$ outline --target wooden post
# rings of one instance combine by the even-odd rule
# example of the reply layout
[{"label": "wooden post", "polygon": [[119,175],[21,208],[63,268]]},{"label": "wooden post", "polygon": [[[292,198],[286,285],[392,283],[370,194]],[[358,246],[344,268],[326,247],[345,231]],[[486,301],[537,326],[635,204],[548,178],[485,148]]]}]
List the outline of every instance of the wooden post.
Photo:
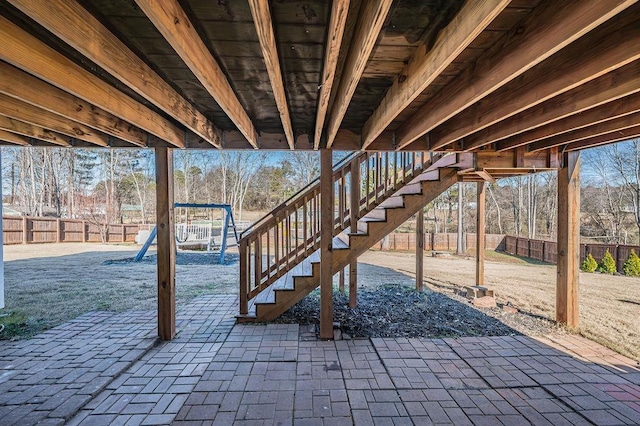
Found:
[{"label": "wooden post", "polygon": [[463,211],[464,204],[463,199],[463,190],[464,192],[463,182],[458,182],[458,214],[457,235],[456,254],[461,255],[466,251],[465,248],[463,230],[464,226]]},{"label": "wooden post", "polygon": [[332,175],[332,151],[329,149],[321,149],[320,203],[323,214],[321,215],[320,268],[321,307],[320,312],[320,339],[333,339],[333,306],[332,293],[333,285],[332,262],[332,246],[334,219],[334,191]]},{"label": "wooden post", "polygon": [[155,147],[156,173],[157,245],[158,302],[158,335],[163,340],[171,340],[175,334],[175,244],[173,208],[174,199],[173,188],[173,150],[165,147]]},{"label": "wooden post", "polygon": [[[359,214],[361,189],[360,176],[360,164],[359,159],[352,160],[351,169],[350,207],[350,232],[353,234],[358,232],[357,225]],[[357,256],[354,255],[350,260],[349,271],[349,306],[354,309],[357,305]]]},{"label": "wooden post", "polygon": [[28,242],[28,220],[26,216],[23,216],[22,221],[22,242],[23,244],[27,244]]},{"label": "wooden post", "polygon": [[344,294],[345,292],[345,270],[343,267],[339,272],[339,291]]},{"label": "wooden post", "polygon": [[60,219],[56,219],[56,243],[60,243],[62,239],[61,238],[61,223]]},{"label": "wooden post", "polygon": [[124,224],[122,224],[121,227],[121,239],[123,243],[126,242],[126,228]]},{"label": "wooden post", "polygon": [[556,321],[561,324],[565,324],[569,327],[574,328],[578,326],[579,316],[578,290],[579,282],[580,216],[580,183],[579,179],[580,161],[579,151],[564,153],[562,166],[558,171],[558,221],[557,244],[557,277],[556,300]]},{"label": "wooden post", "polygon": [[86,243],[87,239],[87,234],[86,223],[83,219],[82,224],[82,243]]},{"label": "wooden post", "polygon": [[485,182],[477,182],[477,215],[476,238],[476,286],[484,286],[484,271],[485,249],[485,209],[486,205],[485,188]]},{"label": "wooden post", "polygon": [[416,224],[416,291],[423,291],[423,274],[424,252],[424,209],[420,208],[417,215]]}]

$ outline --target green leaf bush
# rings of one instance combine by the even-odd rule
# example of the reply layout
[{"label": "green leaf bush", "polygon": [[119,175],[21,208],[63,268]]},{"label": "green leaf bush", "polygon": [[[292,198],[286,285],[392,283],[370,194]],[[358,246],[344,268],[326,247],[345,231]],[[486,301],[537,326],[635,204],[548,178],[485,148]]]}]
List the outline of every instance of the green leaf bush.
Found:
[{"label": "green leaf bush", "polygon": [[634,252],[636,251],[632,249],[630,253],[623,266],[623,271],[625,275],[629,276],[636,277],[640,276],[640,257]]},{"label": "green leaf bush", "polygon": [[598,266],[597,271],[603,273],[612,274],[616,274],[617,270],[615,262],[608,249]]},{"label": "green leaf bush", "polygon": [[593,273],[598,267],[598,264],[594,257],[593,257],[591,253],[589,253],[583,262],[581,266],[581,270],[585,272]]}]

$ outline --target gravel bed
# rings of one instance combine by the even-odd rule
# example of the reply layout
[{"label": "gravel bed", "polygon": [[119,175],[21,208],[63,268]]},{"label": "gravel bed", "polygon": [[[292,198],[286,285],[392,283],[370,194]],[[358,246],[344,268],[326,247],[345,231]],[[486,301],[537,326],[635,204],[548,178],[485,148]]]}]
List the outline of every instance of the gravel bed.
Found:
[{"label": "gravel bed", "polygon": [[[220,264],[219,259],[219,253],[212,252],[184,251],[178,251],[176,254],[176,265],[215,265]],[[139,262],[135,262],[133,257],[121,259],[116,259],[104,261],[102,265],[125,264],[157,264],[157,254],[151,254],[143,257]],[[237,263],[239,260],[239,255],[236,253],[225,253],[225,266]]]},{"label": "gravel bed", "polygon": [[[500,307],[484,309],[473,307],[466,298],[455,294],[445,294],[435,291],[418,292],[413,288],[397,284],[384,284],[374,288],[360,289],[358,296],[358,306],[354,309],[348,308],[348,296],[336,291],[333,298],[334,308],[334,322],[338,322],[344,337],[422,337],[433,338],[479,336],[541,335],[559,331],[552,321],[525,313],[507,313]],[[316,289],[275,321],[282,323],[319,324],[319,290]]]}]

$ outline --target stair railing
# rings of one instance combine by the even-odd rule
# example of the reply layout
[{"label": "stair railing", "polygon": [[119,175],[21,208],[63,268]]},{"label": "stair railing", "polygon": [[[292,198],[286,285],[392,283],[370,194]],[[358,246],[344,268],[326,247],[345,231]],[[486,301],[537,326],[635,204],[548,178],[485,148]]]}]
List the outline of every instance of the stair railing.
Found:
[{"label": "stair railing", "polygon": [[[320,205],[320,182],[319,177],[278,206],[242,233],[239,243],[240,261],[240,315],[247,315],[249,308],[249,301],[319,248],[321,214],[332,214]],[[358,220],[423,171],[438,158],[425,152],[357,152],[340,161],[333,168],[334,202],[333,211],[334,223],[333,236],[338,235],[351,225],[352,218]],[[353,212],[352,204],[358,204]]]}]

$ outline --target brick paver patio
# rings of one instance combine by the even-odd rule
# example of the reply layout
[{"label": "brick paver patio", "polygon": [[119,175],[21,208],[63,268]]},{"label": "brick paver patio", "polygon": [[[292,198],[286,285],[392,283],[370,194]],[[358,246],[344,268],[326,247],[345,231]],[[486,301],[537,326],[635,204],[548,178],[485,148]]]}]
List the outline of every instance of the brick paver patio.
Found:
[{"label": "brick paver patio", "polygon": [[640,370],[636,363],[586,339],[566,334],[535,338],[523,336],[475,337],[453,339],[381,338],[318,342],[313,329],[296,325],[235,325],[234,316],[238,305],[235,296],[205,296],[181,308],[178,313],[178,337],[167,343],[155,341],[155,312],[89,313],[27,341],[0,342],[0,425],[64,424],[79,425],[127,425],[164,424],[187,425],[292,425],[369,425],[429,424],[484,425],[640,424]]}]

